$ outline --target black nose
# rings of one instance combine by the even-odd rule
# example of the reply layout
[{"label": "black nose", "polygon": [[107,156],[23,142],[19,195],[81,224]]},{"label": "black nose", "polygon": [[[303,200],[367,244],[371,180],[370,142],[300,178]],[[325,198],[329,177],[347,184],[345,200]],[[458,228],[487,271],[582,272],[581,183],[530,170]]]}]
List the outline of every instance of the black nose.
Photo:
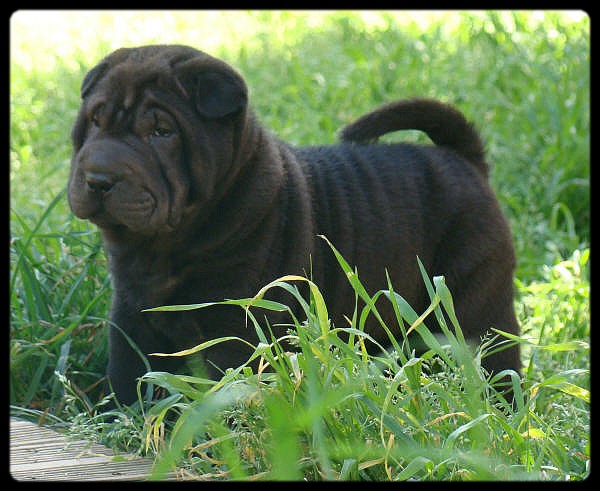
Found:
[{"label": "black nose", "polygon": [[96,191],[101,191],[105,192],[111,189],[114,184],[114,179],[110,176],[102,173],[94,172],[86,172],[85,177],[87,184],[91,190]]}]

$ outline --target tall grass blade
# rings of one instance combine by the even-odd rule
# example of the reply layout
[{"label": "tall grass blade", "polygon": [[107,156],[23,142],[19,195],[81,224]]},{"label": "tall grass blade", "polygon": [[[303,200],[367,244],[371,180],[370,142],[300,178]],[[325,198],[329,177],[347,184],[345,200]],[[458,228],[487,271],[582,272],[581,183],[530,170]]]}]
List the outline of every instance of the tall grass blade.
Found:
[{"label": "tall grass blade", "polygon": [[29,249],[30,244],[38,230],[46,220],[56,205],[63,200],[66,192],[66,188],[63,188],[52,200],[40,217],[33,228],[26,236],[20,252],[11,273],[11,280],[9,286],[9,293],[13,293],[17,274],[21,265],[21,262],[24,255]]},{"label": "tall grass blade", "polygon": [[156,461],[151,476],[152,480],[161,480],[178,462],[183,451],[190,446],[194,438],[217,412],[248,396],[253,389],[245,385],[236,384],[225,390],[221,390],[208,397],[204,398],[189,405],[183,412],[174,426],[168,448],[161,454],[161,458]]}]

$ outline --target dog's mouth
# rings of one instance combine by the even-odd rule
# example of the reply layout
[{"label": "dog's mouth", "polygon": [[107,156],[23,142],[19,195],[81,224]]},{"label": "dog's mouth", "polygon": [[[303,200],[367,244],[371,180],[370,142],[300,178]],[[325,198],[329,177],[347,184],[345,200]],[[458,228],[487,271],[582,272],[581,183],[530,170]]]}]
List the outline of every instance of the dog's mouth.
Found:
[{"label": "dog's mouth", "polygon": [[100,209],[97,213],[86,218],[100,228],[112,228],[123,224],[114,218],[108,213],[104,209]]},{"label": "dog's mouth", "polygon": [[80,218],[88,220],[101,228],[113,228],[117,226],[121,226],[139,234],[153,234],[167,225],[165,215],[168,207],[164,201],[159,200],[153,192],[145,186],[121,180],[113,185],[108,189],[95,186],[91,186],[86,182],[72,183],[69,199],[74,214]]},{"label": "dog's mouth", "polygon": [[153,193],[145,188],[132,188],[124,185],[120,190],[118,185],[108,192],[103,193],[99,198],[100,204],[97,213],[89,219],[100,227],[107,227],[121,225],[133,232],[144,234],[152,234],[165,225],[157,200]]}]

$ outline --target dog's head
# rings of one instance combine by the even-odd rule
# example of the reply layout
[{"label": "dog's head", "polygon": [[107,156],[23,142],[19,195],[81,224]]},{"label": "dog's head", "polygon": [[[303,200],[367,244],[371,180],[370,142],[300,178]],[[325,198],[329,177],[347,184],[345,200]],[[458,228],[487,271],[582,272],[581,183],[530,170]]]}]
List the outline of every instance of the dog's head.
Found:
[{"label": "dog's head", "polygon": [[186,213],[196,213],[213,198],[225,176],[235,173],[236,149],[245,123],[247,103],[247,88],[241,76],[225,63],[204,53],[188,47],[174,45],[119,49],[103,60],[86,75],[81,88],[82,104],[72,131],[74,151],[68,185],[69,204],[75,215],[93,222],[103,229],[125,229],[145,236],[175,231]]}]

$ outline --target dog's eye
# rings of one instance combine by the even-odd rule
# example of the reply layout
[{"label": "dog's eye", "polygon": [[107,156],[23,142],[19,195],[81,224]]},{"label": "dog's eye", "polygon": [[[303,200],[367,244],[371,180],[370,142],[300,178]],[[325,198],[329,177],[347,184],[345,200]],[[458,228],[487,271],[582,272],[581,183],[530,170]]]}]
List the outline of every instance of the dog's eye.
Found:
[{"label": "dog's eye", "polygon": [[169,124],[164,122],[163,118],[159,118],[159,115],[155,112],[153,113],[154,121],[154,128],[152,131],[151,136],[155,137],[164,138],[171,136],[173,132]]},{"label": "dog's eye", "polygon": [[163,127],[156,127],[153,132],[152,135],[155,137],[159,137],[163,138],[168,137],[172,135],[172,131],[170,129]]},{"label": "dog's eye", "polygon": [[100,120],[99,113],[97,110],[92,113],[91,118],[90,118],[92,123],[95,127],[99,127],[100,125]]}]

